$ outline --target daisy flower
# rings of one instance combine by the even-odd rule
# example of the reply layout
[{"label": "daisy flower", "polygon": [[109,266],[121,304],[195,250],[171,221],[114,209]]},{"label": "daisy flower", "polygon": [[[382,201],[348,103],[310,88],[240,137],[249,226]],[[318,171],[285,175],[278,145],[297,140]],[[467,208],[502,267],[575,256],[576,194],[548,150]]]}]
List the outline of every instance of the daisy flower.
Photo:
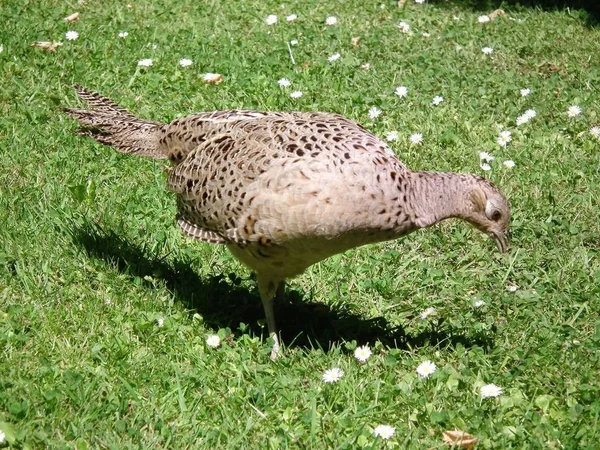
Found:
[{"label": "daisy flower", "polygon": [[506,130],[501,132],[497,139],[498,144],[501,146],[506,147],[511,140],[512,140],[511,133],[511,132]]},{"label": "daisy flower", "polygon": [[418,375],[422,378],[427,378],[431,375],[436,371],[436,365],[432,362],[428,360],[423,362],[417,367],[416,371]]},{"label": "daisy flower", "polygon": [[600,139],[600,127],[598,126],[592,126],[594,127],[590,128],[590,134],[595,138]]},{"label": "daisy flower", "polygon": [[432,104],[437,106],[438,105],[444,101],[444,98],[441,96],[435,96],[433,99]]},{"label": "daisy flower", "polygon": [[581,106],[575,105],[568,107],[567,113],[568,117],[572,117],[571,118],[578,116],[582,111],[580,107]]},{"label": "daisy flower", "polygon": [[337,18],[333,16],[330,16],[326,18],[325,23],[326,25],[331,26],[336,25],[337,23]]},{"label": "daisy flower", "polygon": [[302,91],[295,91],[290,94],[290,97],[296,99],[302,97],[303,93]]},{"label": "daisy flower", "polygon": [[365,346],[357,347],[354,352],[354,356],[358,361],[362,363],[366,362],[371,355],[372,353],[368,345],[363,345]]},{"label": "daisy flower", "polygon": [[398,23],[398,28],[404,33],[408,33],[410,30],[410,25],[405,22],[402,21]]},{"label": "daisy flower", "polygon": [[335,53],[328,57],[328,61],[333,62],[339,60],[341,56],[340,53]]},{"label": "daisy flower", "polygon": [[423,140],[423,136],[422,133],[412,133],[409,139],[411,143],[416,145],[421,144]]},{"label": "daisy flower", "polygon": [[[0,444],[4,442],[5,438],[6,437],[4,432],[0,430]],[[1,52],[1,48],[0,50]]]},{"label": "daisy flower", "polygon": [[396,141],[398,138],[398,132],[396,131],[391,131],[386,134],[386,140],[390,142],[392,141]]},{"label": "daisy flower", "polygon": [[143,60],[139,60],[137,65],[140,66],[145,67],[149,67],[153,65],[153,60],[151,59],[141,59]]},{"label": "daisy flower", "polygon": [[286,17],[286,21],[288,22],[292,22],[296,20],[297,19],[297,15],[295,14],[291,14]]},{"label": "daisy flower", "polygon": [[76,31],[67,31],[65,35],[66,39],[69,40],[75,40],[79,37],[79,33]]},{"label": "daisy flower", "polygon": [[480,162],[480,166],[482,170],[487,171],[491,171],[492,169],[491,165],[488,163],[484,162]]},{"label": "daisy flower", "polygon": [[480,152],[479,155],[479,157],[481,161],[490,162],[494,160],[495,158],[494,156],[486,152]]},{"label": "daisy flower", "polygon": [[528,109],[524,114],[524,116],[528,118],[530,120],[536,117],[537,115],[536,111],[532,109]]},{"label": "daisy flower", "polygon": [[524,89],[520,89],[520,93],[522,97],[528,96],[531,92],[532,91],[528,88],[522,88]]},{"label": "daisy flower", "polygon": [[395,94],[401,98],[405,97],[407,96],[408,88],[404,86],[400,86],[396,88],[395,93]]},{"label": "daisy flower", "polygon": [[514,168],[515,164],[515,162],[511,160],[507,160],[503,161],[504,168],[510,169]]},{"label": "daisy flower", "polygon": [[425,0],[415,0],[415,3],[422,4],[423,4]]},{"label": "daisy flower", "polygon": [[285,78],[282,78],[278,80],[278,82],[279,86],[283,88],[287,88],[287,87],[291,86],[291,82],[289,79]]},{"label": "daisy flower", "polygon": [[515,285],[511,285],[507,286],[506,290],[509,292],[516,292],[518,289],[519,288]]},{"label": "daisy flower", "polygon": [[265,19],[265,23],[270,26],[270,25],[274,25],[277,21],[278,19],[276,15],[270,15]]},{"label": "daisy flower", "polygon": [[368,112],[369,118],[373,120],[377,118],[382,112],[380,109],[374,106],[370,108]]},{"label": "daisy flower", "polygon": [[422,37],[427,38],[431,37],[430,36],[430,33],[424,32],[422,33]]},{"label": "daisy flower", "polygon": [[489,384],[482,386],[480,390],[481,397],[485,399],[486,398],[498,397],[502,392],[502,388],[494,384]]},{"label": "daisy flower", "polygon": [[478,17],[478,22],[481,23],[485,23],[490,21],[491,20],[489,16],[487,15],[482,15]]},{"label": "daisy flower", "polygon": [[182,58],[179,62],[179,65],[184,68],[189,66],[193,64],[192,60],[186,58]]},{"label": "daisy flower", "polygon": [[395,431],[395,428],[389,425],[378,425],[374,430],[374,435],[383,439],[386,440],[390,439],[394,435]]},{"label": "daisy flower", "polygon": [[494,52],[493,48],[489,47],[483,47],[482,50],[483,53],[487,55],[489,55],[493,53]]},{"label": "daisy flower", "polygon": [[294,39],[290,41],[290,45],[293,46],[297,45],[298,44],[298,40]]},{"label": "daisy flower", "polygon": [[118,35],[119,38],[124,38],[128,36],[128,32],[126,31],[122,32],[121,31]]},{"label": "daisy flower", "polygon": [[325,371],[322,376],[322,380],[326,383],[335,383],[339,381],[344,375],[344,371],[342,369],[338,368],[333,368]]},{"label": "daisy flower", "polygon": [[157,319],[157,326],[159,327],[163,327],[164,323],[164,317],[163,319],[162,317]]},{"label": "daisy flower", "polygon": [[474,306],[478,308],[479,308],[485,305],[485,302],[482,300],[478,300],[474,302]]},{"label": "daisy flower", "polygon": [[424,320],[431,315],[435,314],[436,312],[435,308],[431,307],[429,307],[420,313],[421,320],[422,319]]},{"label": "daisy flower", "polygon": [[529,120],[527,116],[523,115],[517,117],[516,121],[516,125],[519,126],[523,124],[528,122]]},{"label": "daisy flower", "polygon": [[206,341],[205,341],[207,346],[214,348],[216,348],[220,346],[220,343],[221,341],[218,335],[211,335],[207,337]]}]

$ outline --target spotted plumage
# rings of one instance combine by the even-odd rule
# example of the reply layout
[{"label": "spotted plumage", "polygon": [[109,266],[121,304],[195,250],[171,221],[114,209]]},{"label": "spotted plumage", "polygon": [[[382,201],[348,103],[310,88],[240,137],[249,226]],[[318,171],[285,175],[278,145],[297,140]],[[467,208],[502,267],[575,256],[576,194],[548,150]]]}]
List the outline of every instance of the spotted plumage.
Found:
[{"label": "spotted plumage", "polygon": [[186,235],[209,243],[226,245],[233,255],[256,273],[270,333],[275,340],[272,356],[276,356],[279,349],[272,304],[274,296],[283,296],[285,279],[301,274],[309,266],[330,256],[358,246],[397,238],[450,217],[465,219],[495,239],[501,251],[505,251],[510,212],[506,198],[492,183],[478,176],[465,174],[409,171],[385,143],[356,123],[338,114],[314,112],[267,112],[243,110],[218,111],[195,114],[164,124],[138,119],[105,97],[78,87],[77,92],[90,106],[90,110],[66,109],[82,126],[81,133],[122,152],[159,159],[168,158],[172,164],[168,174],[168,186],[177,195],[178,225]]}]

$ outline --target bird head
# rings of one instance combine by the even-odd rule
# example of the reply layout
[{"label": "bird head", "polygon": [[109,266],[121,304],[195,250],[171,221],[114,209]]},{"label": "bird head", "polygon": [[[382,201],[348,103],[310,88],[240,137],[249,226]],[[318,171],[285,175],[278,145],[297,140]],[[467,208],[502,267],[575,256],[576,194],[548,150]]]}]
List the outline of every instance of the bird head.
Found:
[{"label": "bird head", "polygon": [[487,180],[482,178],[478,178],[470,194],[472,205],[472,209],[465,219],[474,225],[477,229],[493,238],[495,241],[499,251],[502,253],[507,252],[508,246],[510,215],[510,208],[507,199],[497,187]]}]

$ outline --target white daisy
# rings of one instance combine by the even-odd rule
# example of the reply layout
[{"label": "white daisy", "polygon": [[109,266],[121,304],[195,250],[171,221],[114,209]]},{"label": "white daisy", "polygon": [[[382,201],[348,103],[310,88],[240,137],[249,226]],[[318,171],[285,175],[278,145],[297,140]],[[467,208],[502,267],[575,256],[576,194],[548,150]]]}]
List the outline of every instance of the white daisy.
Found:
[{"label": "white daisy", "polygon": [[182,58],[179,62],[179,65],[184,68],[189,66],[193,64],[192,60],[186,58]]},{"label": "white daisy", "polygon": [[297,45],[298,44],[298,40],[294,39],[290,41],[290,45],[293,46]]},{"label": "white daisy", "polygon": [[296,99],[302,97],[303,93],[302,91],[295,91],[290,94],[290,97]]},{"label": "white daisy", "polygon": [[390,142],[392,141],[396,141],[398,138],[398,132],[396,131],[391,131],[386,134],[386,140]]},{"label": "white daisy", "polygon": [[211,335],[207,337],[206,341],[205,341],[207,346],[214,348],[216,348],[220,346],[220,341],[221,343],[220,337],[217,335]]},{"label": "white daisy", "polygon": [[[4,432],[0,430],[0,444],[4,442],[5,438],[6,437]],[[1,45],[0,48],[0,53],[2,49],[1,50]]]},{"label": "white daisy", "polygon": [[497,397],[502,393],[502,388],[494,384],[488,384],[481,387],[480,392],[482,398],[486,398]]},{"label": "white daisy", "polygon": [[490,21],[491,20],[489,16],[487,15],[482,15],[478,17],[478,22],[481,23],[485,23]]},{"label": "white daisy", "polygon": [[152,49],[155,50],[159,47],[158,46],[157,44],[152,44]]},{"label": "white daisy", "polygon": [[437,106],[438,105],[444,101],[444,98],[441,96],[435,96],[433,99],[432,104]]},{"label": "white daisy", "polygon": [[483,53],[487,55],[489,55],[493,53],[494,52],[493,48],[489,47],[483,47],[482,50]]},{"label": "white daisy", "polygon": [[287,88],[287,87],[291,86],[291,82],[289,79],[285,78],[282,78],[278,80],[278,82],[279,86],[283,88]]},{"label": "white daisy", "polygon": [[343,376],[344,375],[344,371],[342,369],[338,368],[334,368],[326,370],[322,376],[322,380],[326,383],[335,383],[339,381]]},{"label": "white daisy", "polygon": [[157,326],[159,327],[163,327],[164,323],[164,317],[163,319],[162,317],[157,319]]},{"label": "white daisy", "polygon": [[457,52],[462,50],[463,48],[463,46],[457,44],[455,47],[455,49]]},{"label": "white daisy", "polygon": [[600,139],[600,126],[592,126],[594,127],[590,128],[590,134],[595,138]]},{"label": "white daisy", "polygon": [[333,16],[326,17],[325,24],[329,26],[333,26],[333,25],[337,24],[337,18]]},{"label": "white daisy", "polygon": [[508,169],[511,169],[515,167],[515,162],[511,160],[504,160],[503,163],[504,167]]},{"label": "white daisy", "polygon": [[581,106],[575,105],[568,107],[567,115],[572,118],[578,116],[582,111],[580,107]]},{"label": "white daisy", "polygon": [[79,33],[76,31],[67,31],[65,35],[66,39],[69,40],[75,40],[79,37]]},{"label": "white daisy", "polygon": [[124,38],[128,36],[128,32],[126,31],[122,32],[121,31],[118,35],[119,38]]},{"label": "white daisy", "polygon": [[153,65],[153,60],[151,59],[141,59],[143,60],[139,60],[137,65],[140,66],[145,67],[149,67]]},{"label": "white daisy", "polygon": [[408,88],[404,86],[400,86],[396,88],[395,93],[395,94],[401,98],[405,97],[407,96]]},{"label": "white daisy", "polygon": [[286,17],[286,21],[288,22],[292,22],[296,20],[297,19],[297,15],[295,14],[291,14]]},{"label": "white daisy", "polygon": [[422,33],[422,37],[427,38],[431,37],[430,36],[430,33],[424,32]]},{"label": "white daisy", "polygon": [[528,96],[531,92],[532,91],[528,88],[522,88],[524,89],[520,89],[520,93],[522,97]]},{"label": "white daisy", "polygon": [[516,125],[519,126],[523,124],[528,122],[529,120],[529,118],[525,115],[520,115],[522,116],[518,116],[516,120]]},{"label": "white daisy", "polygon": [[422,4],[423,4],[425,0],[415,0],[415,3]]},{"label": "white daisy", "polygon": [[429,307],[420,313],[421,320],[422,319],[424,320],[431,315],[434,315],[436,312],[435,308],[431,307]]},{"label": "white daisy", "polygon": [[479,155],[479,157],[481,161],[490,162],[494,160],[495,158],[494,156],[486,152],[480,152]]},{"label": "white daisy", "polygon": [[328,61],[333,62],[339,60],[341,56],[340,53],[335,53],[328,57]]},{"label": "white daisy", "polygon": [[380,109],[374,106],[370,108],[368,112],[369,118],[373,120],[377,118],[382,112]]},{"label": "white daisy", "polygon": [[506,290],[509,292],[516,292],[518,289],[519,288],[515,285],[510,285],[506,287]]},{"label": "white daisy", "polygon": [[370,69],[371,66],[370,63],[365,63],[360,66],[362,68],[360,69],[366,70]]},{"label": "white daisy", "polygon": [[357,360],[362,363],[366,362],[371,355],[372,353],[368,345],[363,345],[365,346],[357,347],[354,352],[354,355]]},{"label": "white daisy", "polygon": [[374,430],[374,435],[383,439],[386,440],[390,439],[394,435],[395,431],[395,428],[389,425],[378,425]]},{"label": "white daisy", "polygon": [[485,302],[482,300],[478,300],[474,302],[474,306],[478,308],[479,308],[485,305]]},{"label": "white daisy", "polygon": [[498,144],[501,146],[506,147],[511,140],[512,140],[511,133],[511,132],[506,130],[501,132],[497,139]]},{"label": "white daisy", "polygon": [[527,109],[529,110],[525,111],[524,116],[528,118],[528,120],[530,120],[536,117],[537,115],[536,111],[532,109]]},{"label": "white daisy", "polygon": [[482,170],[487,171],[491,171],[492,169],[491,165],[485,162],[480,162],[480,166]]},{"label": "white daisy", "polygon": [[423,140],[423,136],[422,133],[412,133],[409,139],[411,143],[416,145],[421,144]]},{"label": "white daisy", "polygon": [[416,371],[419,376],[423,378],[427,378],[436,371],[436,365],[432,362],[428,360],[423,362],[417,367]]},{"label": "white daisy", "polygon": [[402,21],[398,23],[398,28],[404,33],[408,33],[410,30],[410,25],[405,22]]},{"label": "white daisy", "polygon": [[270,15],[265,19],[265,23],[268,25],[274,25],[278,20],[277,16],[275,15]]}]

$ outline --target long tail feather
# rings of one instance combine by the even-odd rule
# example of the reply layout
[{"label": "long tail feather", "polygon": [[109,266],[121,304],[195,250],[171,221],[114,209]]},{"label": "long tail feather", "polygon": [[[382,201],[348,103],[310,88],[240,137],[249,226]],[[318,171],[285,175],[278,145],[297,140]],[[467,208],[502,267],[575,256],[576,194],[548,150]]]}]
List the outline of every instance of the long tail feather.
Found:
[{"label": "long tail feather", "polygon": [[88,136],[103,144],[112,146],[119,152],[159,159],[165,159],[167,155],[160,145],[164,124],[137,118],[111,100],[97,93],[75,85],[76,93],[89,104],[90,110],[71,108],[64,108],[65,113],[77,120],[81,126],[79,135]]}]

